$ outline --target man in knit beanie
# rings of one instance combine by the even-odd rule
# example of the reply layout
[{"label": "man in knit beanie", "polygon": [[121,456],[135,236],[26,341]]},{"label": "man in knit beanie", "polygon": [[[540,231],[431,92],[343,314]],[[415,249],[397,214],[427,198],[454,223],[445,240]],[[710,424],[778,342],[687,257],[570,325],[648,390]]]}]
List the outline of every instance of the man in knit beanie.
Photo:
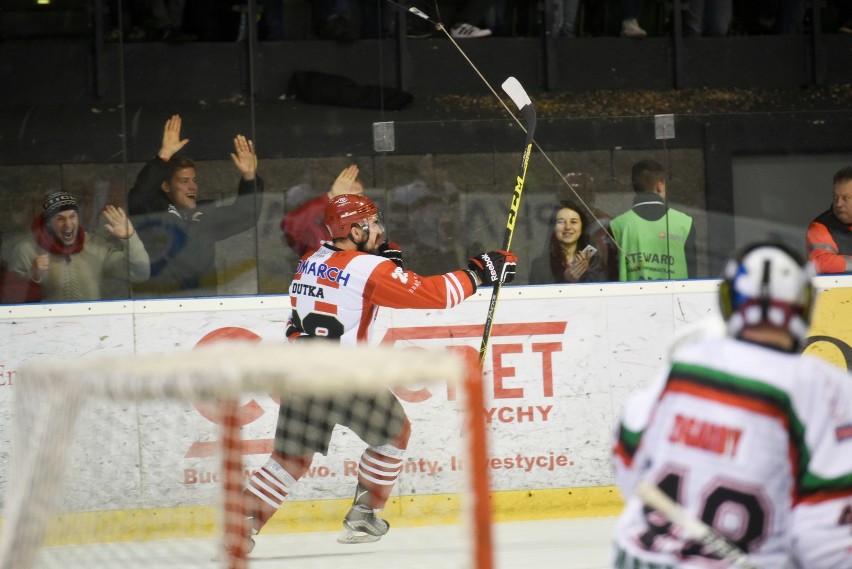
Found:
[{"label": "man in knit beanie", "polygon": [[139,282],[146,280],[150,273],[149,258],[131,223],[122,209],[108,204],[102,212],[107,235],[96,233],[88,234],[80,223],[78,202],[72,194],[57,190],[46,197],[42,205],[42,213],[33,220],[30,235],[15,248],[10,265],[12,271],[31,282],[31,286],[39,290],[35,297],[47,301],[97,300],[102,298],[102,286],[106,278],[116,278],[124,281]]},{"label": "man in knit beanie", "polygon": [[47,196],[42,205],[44,219],[50,220],[56,214],[63,211],[68,211],[72,210],[79,213],[79,209],[78,204],[74,196],[67,192],[61,190],[52,193]]}]

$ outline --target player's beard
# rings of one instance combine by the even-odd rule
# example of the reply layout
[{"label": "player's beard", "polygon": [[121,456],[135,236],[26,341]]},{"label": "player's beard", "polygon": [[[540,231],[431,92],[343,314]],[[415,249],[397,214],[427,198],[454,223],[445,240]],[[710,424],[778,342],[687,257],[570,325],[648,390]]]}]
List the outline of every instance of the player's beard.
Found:
[{"label": "player's beard", "polygon": [[360,252],[373,253],[374,251],[368,250],[367,245],[370,239],[370,232],[363,232],[365,236],[360,242],[356,241],[353,237],[351,231],[348,237],[350,241],[356,245],[356,250]]},{"label": "player's beard", "polygon": [[374,247],[372,250],[368,249],[368,244],[370,240],[370,235],[368,232],[365,239],[358,243],[356,243],[357,250],[361,252],[370,253],[372,254],[376,252]]}]

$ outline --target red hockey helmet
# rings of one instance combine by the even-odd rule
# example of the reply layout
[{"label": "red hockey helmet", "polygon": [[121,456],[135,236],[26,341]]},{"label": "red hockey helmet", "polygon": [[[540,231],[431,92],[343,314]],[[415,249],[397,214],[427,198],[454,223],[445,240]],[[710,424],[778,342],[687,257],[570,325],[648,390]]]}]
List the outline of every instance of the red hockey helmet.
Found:
[{"label": "red hockey helmet", "polygon": [[373,201],[363,195],[355,194],[343,194],[332,198],[325,208],[324,215],[324,221],[333,239],[344,238],[348,236],[353,224],[358,224],[362,221],[379,214],[379,210]]}]

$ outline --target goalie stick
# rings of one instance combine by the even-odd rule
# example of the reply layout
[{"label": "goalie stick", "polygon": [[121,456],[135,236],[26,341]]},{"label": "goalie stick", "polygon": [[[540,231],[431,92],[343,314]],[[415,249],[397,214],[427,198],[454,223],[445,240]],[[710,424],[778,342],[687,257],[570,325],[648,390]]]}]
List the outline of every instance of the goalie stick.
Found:
[{"label": "goalie stick", "polygon": [[654,484],[646,480],[641,480],[636,486],[636,493],[645,504],[664,515],[669,521],[683,529],[689,537],[700,543],[710,552],[729,563],[731,567],[742,569],[761,569],[750,561],[746,553],[717,532],[711,527],[696,518],[689,513]]},{"label": "goalie stick", "polygon": [[[532,149],[533,139],[536,122],[536,114],[530,99],[518,80],[510,76],[501,86],[518,108],[524,122],[526,134],[525,148],[515,184],[506,225],[502,249],[506,251],[510,249],[524,186],[528,163]],[[486,353],[502,279],[498,279],[493,288],[491,300],[488,308],[479,356],[480,368],[484,363]]]}]

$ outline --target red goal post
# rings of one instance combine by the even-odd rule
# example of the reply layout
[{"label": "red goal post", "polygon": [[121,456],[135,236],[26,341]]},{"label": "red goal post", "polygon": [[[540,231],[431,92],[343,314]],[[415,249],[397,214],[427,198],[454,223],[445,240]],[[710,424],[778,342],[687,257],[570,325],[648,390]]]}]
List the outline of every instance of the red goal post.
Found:
[{"label": "red goal post", "polygon": [[229,341],[212,344],[188,352],[33,362],[24,367],[16,387],[12,452],[0,545],[0,569],[29,569],[35,565],[53,519],[64,471],[68,468],[68,451],[80,411],[89,401],[141,401],[170,400],[218,403],[221,431],[221,488],[219,546],[221,566],[236,569],[248,567],[242,539],[245,515],[241,496],[245,477],[242,457],[238,399],[248,393],[299,394],[361,392],[441,381],[461,383],[465,394],[463,412],[468,477],[463,522],[469,531],[470,568],[489,569],[493,566],[487,449],[481,372],[475,353],[460,354],[447,351],[403,350],[380,346],[350,348],[323,341],[289,345]]}]

